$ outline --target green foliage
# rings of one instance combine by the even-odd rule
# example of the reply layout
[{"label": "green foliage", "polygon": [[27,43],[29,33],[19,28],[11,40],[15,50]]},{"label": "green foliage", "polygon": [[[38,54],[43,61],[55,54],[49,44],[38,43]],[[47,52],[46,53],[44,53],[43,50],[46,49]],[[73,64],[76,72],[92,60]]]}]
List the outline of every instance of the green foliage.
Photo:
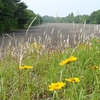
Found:
[{"label": "green foliage", "polygon": [[73,13],[69,14],[66,18],[68,23],[70,23],[74,22],[74,14]]},{"label": "green foliage", "polygon": [[73,23],[71,22],[79,23],[83,23],[87,20],[89,16],[87,15],[80,15],[74,16],[73,11],[72,13],[65,17],[59,17],[55,18],[51,16],[46,16],[48,15],[41,17],[43,18],[43,22],[46,23],[56,23],[54,22],[61,23]]},{"label": "green foliage", "polygon": [[82,15],[80,21],[82,23],[84,23],[86,20],[86,24],[89,17],[89,15]]},{"label": "green foliage", "polygon": [[79,15],[74,18],[75,22],[76,23],[80,23],[80,16]]},{"label": "green foliage", "polygon": [[88,23],[95,24],[100,24],[100,10],[96,10],[98,11],[95,11],[92,13],[88,19]]},{"label": "green foliage", "polygon": [[[51,48],[47,48],[45,51],[43,47],[40,49],[31,44],[29,43],[31,42],[26,41],[26,43],[10,48],[11,47],[6,48],[6,52],[4,57],[1,56],[0,65],[0,80],[1,78],[0,87],[0,99],[3,100],[49,100],[99,100],[100,98],[100,94],[99,96],[100,90],[100,80],[99,82],[100,76],[100,60],[99,62],[100,54],[100,45],[98,42],[99,38],[95,37],[91,39],[91,45],[85,44],[78,44],[76,49],[74,48],[61,49],[61,51],[58,51],[59,47],[54,50],[49,49]],[[63,82],[67,85],[66,86],[58,90],[53,91],[49,91],[49,87],[48,87],[51,83],[55,83],[56,82]],[[60,66],[59,63],[63,61],[65,59],[71,56],[73,54],[76,58],[77,56],[77,61],[73,62],[69,62],[69,63],[63,66]],[[74,77],[79,78],[80,81],[75,83],[73,82],[69,82],[65,81],[65,78],[69,79]],[[23,65],[28,65],[34,67],[31,69],[19,69],[19,62]],[[21,57],[22,55],[22,59],[21,61]],[[94,66],[98,66],[97,68]],[[26,45],[27,42],[27,47]]]},{"label": "green foliage", "polygon": [[[27,5],[23,2],[20,2],[20,0],[0,0],[0,33],[11,30],[18,28],[21,28],[28,27],[29,23],[30,25],[29,21],[30,22],[36,17],[34,16],[38,16],[39,15],[37,15],[33,12],[32,11],[27,9]],[[41,16],[37,17],[39,18],[35,20],[38,22],[35,22],[35,25],[38,24],[39,19],[40,19],[40,23],[42,23]]]},{"label": "green foliage", "polygon": [[13,14],[15,10],[15,6],[14,3],[16,3],[12,0],[7,1],[9,0],[2,0],[2,4],[3,4],[1,11],[2,9],[2,11],[0,15],[0,27],[1,25],[0,31],[4,31],[5,29],[5,31],[9,30],[12,24],[12,20],[16,20],[13,18]]},{"label": "green foliage", "polygon": [[42,23],[43,22],[42,17],[38,14],[36,15],[37,17],[33,24],[31,25],[38,25]]},{"label": "green foliage", "polygon": [[54,23],[56,22],[56,19],[54,17],[45,15],[46,16],[41,17],[43,18],[43,22],[46,23],[51,23],[49,22]]},{"label": "green foliage", "polygon": [[1,14],[3,5],[2,0],[0,0],[0,16]]},{"label": "green foliage", "polygon": [[27,25],[29,25],[34,18],[35,18],[36,14],[31,10],[29,10],[27,9],[26,11],[28,14],[27,18],[28,17]]},{"label": "green foliage", "polygon": [[47,23],[51,22],[52,23],[58,22],[56,23],[73,23],[71,22],[80,23],[84,23],[86,20],[86,23],[95,24],[100,24],[100,10],[96,10],[98,11],[94,11],[89,17],[89,15],[85,15],[84,13],[84,15],[80,15],[74,16],[74,14],[72,13],[65,17],[59,17],[55,18],[51,16],[46,16],[48,15],[41,17],[43,18],[43,22]]}]

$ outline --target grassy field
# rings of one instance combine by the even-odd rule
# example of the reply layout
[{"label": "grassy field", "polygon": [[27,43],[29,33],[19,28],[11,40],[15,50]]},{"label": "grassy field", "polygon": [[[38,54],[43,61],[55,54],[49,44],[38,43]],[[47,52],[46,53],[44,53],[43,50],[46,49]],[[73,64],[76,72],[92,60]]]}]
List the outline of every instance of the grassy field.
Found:
[{"label": "grassy field", "polygon": [[63,32],[60,31],[62,30],[58,30],[58,32],[55,36],[57,37],[56,41],[56,45],[54,41],[54,28],[52,28],[51,32],[49,35],[45,31],[42,37],[35,38],[31,36],[26,40],[24,38],[19,41],[14,39],[15,38],[12,39],[8,34],[8,36],[13,40],[7,44],[9,45],[6,45],[2,44],[0,50],[0,100],[100,100],[100,46],[99,31],[99,27],[97,26],[91,31],[87,31],[84,23],[84,30],[83,27],[77,30],[74,28],[74,24],[72,24],[73,27],[71,31],[71,38],[69,34],[66,39],[63,36]]}]

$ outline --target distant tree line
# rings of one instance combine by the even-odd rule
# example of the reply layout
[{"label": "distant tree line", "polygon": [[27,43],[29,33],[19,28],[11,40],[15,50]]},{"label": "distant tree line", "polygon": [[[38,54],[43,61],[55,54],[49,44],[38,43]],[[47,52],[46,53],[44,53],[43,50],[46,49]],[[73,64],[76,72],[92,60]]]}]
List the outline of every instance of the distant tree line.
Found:
[{"label": "distant tree line", "polygon": [[65,17],[60,17],[54,18],[56,17],[48,16],[46,15],[42,17],[38,14],[36,14],[31,10],[27,9],[27,5],[23,2],[20,1],[22,0],[0,0],[0,33],[1,33],[12,30],[20,28],[23,28],[28,27],[28,26],[35,17],[37,16],[37,18],[36,19],[32,25],[35,25],[43,23],[41,22],[48,23],[73,23],[71,22],[80,23],[84,23],[85,20],[87,22],[85,23],[96,24],[100,24],[100,10],[95,11],[90,15],[80,15],[74,16],[74,14],[72,13]]},{"label": "distant tree line", "polygon": [[91,13],[91,15],[80,15],[74,16],[74,14],[72,13],[65,17],[55,17],[57,18],[50,16],[48,16],[46,15],[41,18],[43,18],[43,22],[46,23],[56,23],[54,22],[59,23],[72,23],[73,22],[78,23],[82,23],[86,22],[88,24],[100,24],[100,10],[96,10],[98,11],[93,11],[95,12]]},{"label": "distant tree line", "polygon": [[22,0],[0,0],[0,33],[16,29],[21,28],[23,28],[28,27],[28,26],[33,19],[37,16],[36,20],[34,21],[33,25],[36,25],[42,23],[42,17],[40,15],[36,14],[31,10],[29,10],[27,9],[27,5],[23,2],[20,1]]}]

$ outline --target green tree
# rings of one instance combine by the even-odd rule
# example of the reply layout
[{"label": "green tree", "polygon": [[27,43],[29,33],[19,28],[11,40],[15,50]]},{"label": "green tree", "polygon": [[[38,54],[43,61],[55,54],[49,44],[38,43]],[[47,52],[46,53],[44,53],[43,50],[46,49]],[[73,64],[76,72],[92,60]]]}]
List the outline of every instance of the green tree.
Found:
[{"label": "green tree", "polygon": [[45,16],[42,17],[44,23],[49,23],[47,22],[51,23],[55,23],[56,21],[56,19],[54,17],[45,15]]},{"label": "green tree", "polygon": [[39,14],[35,15],[37,16],[37,18],[34,23],[36,24],[34,25],[38,24],[41,24],[43,22],[42,18]]},{"label": "green tree", "polygon": [[35,17],[36,15],[32,10],[28,10],[28,8],[26,11],[28,15],[28,17],[27,15],[28,20],[26,24],[26,28],[28,26]]},{"label": "green tree", "polygon": [[3,21],[2,23],[2,11],[3,5],[2,0],[0,0],[0,31],[3,32],[4,28],[2,25]]},{"label": "green tree", "polygon": [[17,19],[18,23],[18,28],[24,28],[24,25],[27,23],[28,19],[28,14],[26,9],[27,7],[24,2],[19,2],[21,3],[17,3],[16,6],[17,7],[14,13],[14,18]]},{"label": "green tree", "polygon": [[74,21],[76,23],[80,23],[81,21],[81,17],[82,16],[79,15],[75,16]]},{"label": "green tree", "polygon": [[73,12],[67,16],[66,19],[68,23],[72,23],[74,20],[74,16]]},{"label": "green tree", "polygon": [[32,11],[27,9],[27,5],[23,2],[20,1],[22,0],[0,0],[0,33],[11,30],[18,28],[22,28],[27,27],[35,16],[38,16],[36,20],[35,24],[40,21],[41,24],[42,20],[41,18],[43,18],[39,15],[37,15]]},{"label": "green tree", "polygon": [[96,10],[98,11],[95,11],[91,14],[87,20],[88,23],[95,24],[100,24],[100,10]]},{"label": "green tree", "polygon": [[82,15],[80,21],[80,23],[84,23],[86,20],[86,24],[89,17],[89,15]]},{"label": "green tree", "polygon": [[13,14],[16,9],[16,4],[15,6],[16,1],[14,0],[2,0],[2,5],[0,13],[0,30],[1,32],[5,31],[10,30],[13,25],[14,27],[15,22],[16,24],[16,19],[14,19]]}]

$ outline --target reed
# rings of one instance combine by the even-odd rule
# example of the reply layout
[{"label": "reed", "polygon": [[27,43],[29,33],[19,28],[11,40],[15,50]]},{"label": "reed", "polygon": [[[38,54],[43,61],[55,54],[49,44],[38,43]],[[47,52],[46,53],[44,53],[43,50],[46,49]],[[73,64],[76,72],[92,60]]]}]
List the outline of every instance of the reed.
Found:
[{"label": "reed", "polygon": [[[99,83],[100,75],[100,63],[99,59],[100,53],[100,41],[97,32],[99,33],[99,26],[95,26],[93,33],[89,34],[85,31],[86,25],[86,23],[84,23],[83,27],[79,30],[78,24],[77,27],[73,22],[73,27],[69,34],[67,36],[65,40],[64,36],[65,37],[62,32],[63,29],[58,30],[56,45],[53,41],[54,31],[54,27],[51,31],[50,35],[49,36],[45,30],[42,38],[41,36],[36,37],[32,36],[32,35],[24,41],[24,38],[20,40],[17,40],[14,34],[12,38],[10,35],[6,34],[10,39],[10,40],[7,45],[6,43],[5,45],[5,36],[3,35],[2,45],[0,47],[0,96],[0,100],[99,100],[100,98],[99,94],[100,92],[100,81]],[[26,32],[26,33],[25,37],[27,35],[32,23],[31,23]],[[74,35],[73,33],[74,30]]]}]

